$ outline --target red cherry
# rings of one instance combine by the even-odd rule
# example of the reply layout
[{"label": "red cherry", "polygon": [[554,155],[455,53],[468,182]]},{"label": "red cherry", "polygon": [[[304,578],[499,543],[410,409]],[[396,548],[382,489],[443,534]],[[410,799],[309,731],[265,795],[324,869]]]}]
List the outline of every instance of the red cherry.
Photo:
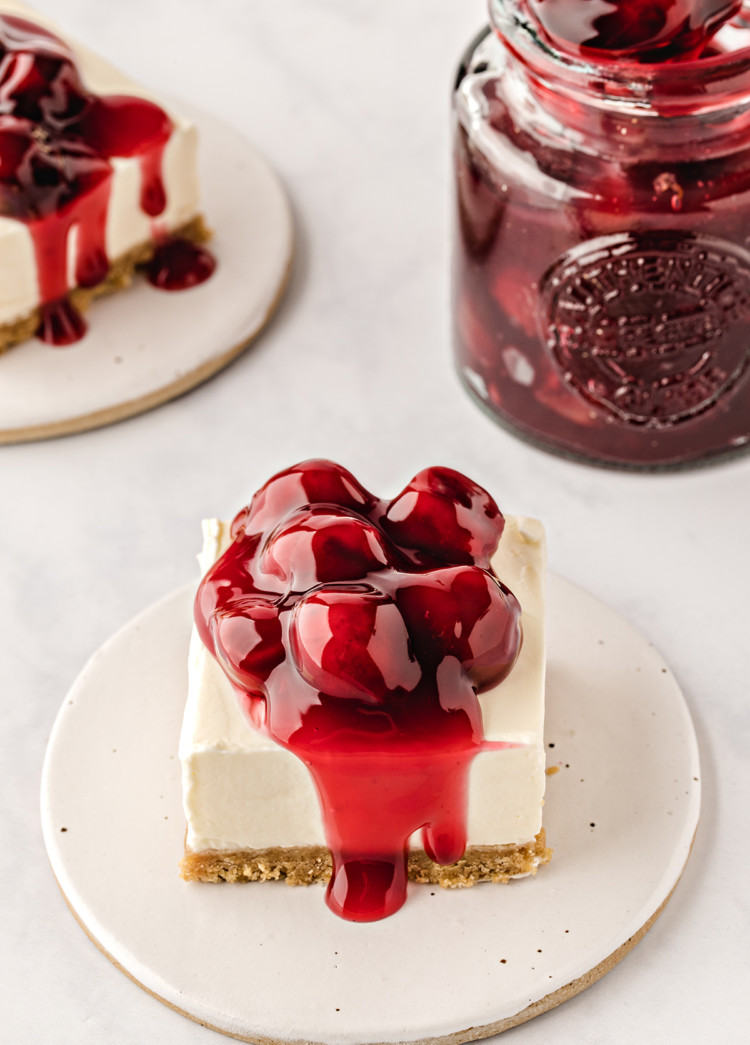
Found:
[{"label": "red cherry", "polygon": [[0,213],[21,220],[34,221],[57,213],[77,197],[92,190],[111,176],[111,165],[81,139],[52,136],[41,126],[29,120],[0,114]]},{"label": "red cherry", "polygon": [[742,0],[607,0],[607,4],[583,3],[579,0],[528,0],[529,7],[550,38],[563,49],[569,44],[584,51],[594,49],[602,57],[619,57],[630,56],[643,61],[659,61],[669,58],[689,59],[697,57],[720,26],[736,15],[742,7]]},{"label": "red cherry", "polygon": [[296,465],[272,477],[255,495],[250,505],[237,515],[232,526],[232,537],[241,531],[248,533],[260,531],[272,525],[295,509],[307,505],[324,504],[337,505],[365,515],[373,508],[377,501],[348,470],[333,462],[323,459],[313,459]]},{"label": "red cherry", "polygon": [[69,123],[78,119],[88,103],[88,95],[78,73],[72,53],[63,41],[32,22],[9,15],[4,15],[0,21],[0,109],[23,119],[28,119],[59,130]]},{"label": "red cherry", "polygon": [[481,691],[495,685],[508,674],[519,652],[521,641],[520,619],[521,609],[515,597],[489,572],[478,567],[457,567],[440,569],[414,576],[396,592],[396,602],[406,623],[413,645],[423,663],[437,665],[447,657],[456,657],[476,688]]},{"label": "red cherry", "polygon": [[216,613],[211,624],[211,633],[216,656],[233,682],[252,693],[265,694],[265,684],[272,671],[285,659],[281,623],[276,605],[267,600],[247,596]]},{"label": "red cherry", "polygon": [[314,688],[332,697],[355,698],[371,703],[382,703],[389,692],[397,689],[412,690],[421,678],[420,666],[411,654],[407,630],[399,610],[389,596],[368,585],[321,588],[302,598],[294,609],[289,634],[292,657],[300,675]]},{"label": "red cherry", "polygon": [[461,474],[448,468],[432,467],[418,473],[398,496],[389,503],[382,525],[387,535],[403,548],[425,553],[431,558],[450,564],[486,563],[496,548],[504,527],[504,519],[495,502],[487,492]]},{"label": "red cherry", "polygon": [[305,591],[319,583],[360,580],[389,564],[389,555],[383,535],[375,525],[346,509],[333,506],[318,506],[296,512],[271,534],[263,547],[258,563],[260,573],[272,575],[288,583],[293,591]]}]

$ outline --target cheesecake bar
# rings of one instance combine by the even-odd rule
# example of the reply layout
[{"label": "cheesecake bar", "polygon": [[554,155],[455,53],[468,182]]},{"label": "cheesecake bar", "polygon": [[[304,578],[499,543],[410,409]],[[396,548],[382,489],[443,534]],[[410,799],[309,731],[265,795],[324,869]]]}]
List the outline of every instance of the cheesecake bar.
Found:
[{"label": "cheesecake bar", "polygon": [[[190,643],[188,696],[179,747],[187,830],[181,870],[184,879],[215,882],[284,879],[293,885],[328,880],[332,870],[331,835],[325,809],[339,801],[330,784],[310,773],[318,750],[294,751],[296,721],[285,731],[266,713],[275,693],[260,694],[232,667],[226,651],[253,614],[238,602],[235,617],[222,610],[211,640],[195,626]],[[496,683],[490,667],[472,664],[471,700],[478,699],[477,722],[467,772],[464,801],[465,829],[459,851],[438,853],[440,830],[426,846],[420,819],[414,821],[407,841],[409,879],[459,887],[482,881],[502,882],[533,873],[550,858],[541,822],[545,783],[544,722],[544,599],[545,543],[543,527],[536,519],[506,516],[501,538],[491,560],[492,570],[519,605],[521,643]],[[205,521],[200,567],[204,574],[236,553],[242,540],[256,540],[242,533],[248,511],[267,535],[258,559],[276,584],[275,602],[285,598],[282,568],[287,542],[309,537],[302,524],[275,526],[266,516],[274,501],[273,479],[269,490],[231,525],[217,519]],[[284,641],[305,676],[304,650],[316,651],[304,628],[305,612],[316,627],[326,613],[325,636],[330,636],[335,607],[321,605],[320,589],[348,586],[332,574],[323,579],[306,576],[313,589],[292,612]],[[370,772],[371,749],[354,741],[342,752],[349,778]],[[412,645],[416,644],[421,620],[433,611],[422,609],[413,617],[401,581],[395,599],[406,618]],[[365,714],[378,718],[377,686],[363,683],[359,694]],[[396,497],[387,509],[410,545],[417,543],[407,532],[409,519]],[[398,629],[384,611],[379,633],[395,647],[401,640]],[[476,579],[477,566],[446,567],[467,589]],[[342,699],[353,694],[351,683],[319,682],[320,688]],[[408,659],[398,680],[407,691],[397,699],[406,701],[420,689],[409,677]],[[442,754],[436,743],[419,763],[428,775],[440,762]],[[283,664],[268,674],[268,690],[286,686]],[[385,804],[391,781],[387,769],[375,786]],[[404,576],[420,585],[430,562],[421,561],[417,573]],[[436,673],[453,671],[455,649]],[[383,587],[382,573],[375,569],[366,579]],[[383,509],[368,502],[369,519],[379,518]],[[451,817],[441,806],[445,833],[449,833]],[[462,684],[449,680],[446,693]],[[256,612],[253,635],[261,633]],[[196,617],[200,620],[201,598],[199,594]],[[305,572],[298,562],[296,578]],[[313,704],[308,716],[321,710]],[[350,783],[340,789],[350,795]],[[340,733],[351,726],[339,723]]]},{"label": "cheesecake bar", "polygon": [[[87,329],[81,313],[96,295],[129,285],[137,267],[149,263],[167,242],[199,243],[208,237],[201,213],[196,165],[197,130],[191,121],[157,100],[94,53],[62,36],[51,22],[18,2],[0,1],[0,352],[34,335],[54,344],[68,344],[81,338]],[[195,261],[196,272],[204,262]]]}]

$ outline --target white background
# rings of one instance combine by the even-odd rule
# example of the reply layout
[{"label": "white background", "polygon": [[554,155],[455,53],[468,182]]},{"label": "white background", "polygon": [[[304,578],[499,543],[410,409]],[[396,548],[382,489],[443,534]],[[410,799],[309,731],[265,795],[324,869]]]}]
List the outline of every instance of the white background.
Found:
[{"label": "white background", "polygon": [[485,20],[483,0],[210,0],[127,0],[40,0],[38,8],[142,82],[218,114],[258,145],[273,162],[291,192],[297,223],[297,264],[285,305],[262,339],[225,373],[181,400],[118,426],[47,443],[0,447],[0,672],[2,804],[0,810],[0,1035],[10,1043],[142,1045],[153,1041],[206,1045],[223,1039],[163,1007],[110,965],[75,924],[50,873],[39,828],[38,789],[45,744],[63,695],[91,653],[133,614],[193,576],[201,516],[231,515],[274,470],[314,454],[339,459],[379,494],[394,494],[420,467],[437,462],[463,470],[491,490],[504,510],[540,516],[547,523],[551,567],[616,608],[653,641],[680,680],[694,717],[701,749],[704,807],[693,855],[675,895],[650,933],[613,972],[574,1000],[503,1036],[508,1045],[744,1042],[748,1017],[748,889],[747,756],[750,739],[748,628],[750,458],[676,475],[633,475],[598,470],[548,457],[493,426],[466,397],[452,371],[449,330],[450,173],[449,105],[454,66],[467,41]]}]

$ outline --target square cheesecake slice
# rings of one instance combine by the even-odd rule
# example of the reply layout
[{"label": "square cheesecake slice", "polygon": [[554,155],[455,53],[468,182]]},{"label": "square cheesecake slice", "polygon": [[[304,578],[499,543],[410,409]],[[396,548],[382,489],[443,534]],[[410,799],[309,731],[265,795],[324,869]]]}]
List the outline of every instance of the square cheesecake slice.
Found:
[{"label": "square cheesecake slice", "polygon": [[[332,870],[317,793],[307,766],[300,759],[250,725],[222,668],[205,648],[194,627],[189,652],[189,689],[179,747],[187,828],[181,877],[205,882],[285,879],[291,885],[327,880]],[[542,523],[532,518],[506,516],[503,536],[492,563],[495,572],[521,602],[523,638],[520,654],[509,675],[497,687],[479,695],[487,749],[476,753],[469,772],[467,849],[459,862],[445,866],[433,862],[422,848],[418,832],[412,837],[408,869],[410,880],[462,887],[482,881],[502,882],[533,873],[550,858],[541,824],[546,776],[543,737],[545,686],[544,606],[545,540]],[[201,569],[207,570],[229,545],[229,524],[216,519],[205,521]]]},{"label": "square cheesecake slice", "polygon": [[0,352],[37,334],[45,340],[62,345],[78,339],[86,329],[80,314],[97,295],[129,285],[137,267],[151,260],[158,245],[175,236],[198,244],[209,237],[201,215],[197,164],[198,133],[192,121],[161,102],[86,47],[72,41],[44,16],[14,0],[0,0],[0,275]]}]

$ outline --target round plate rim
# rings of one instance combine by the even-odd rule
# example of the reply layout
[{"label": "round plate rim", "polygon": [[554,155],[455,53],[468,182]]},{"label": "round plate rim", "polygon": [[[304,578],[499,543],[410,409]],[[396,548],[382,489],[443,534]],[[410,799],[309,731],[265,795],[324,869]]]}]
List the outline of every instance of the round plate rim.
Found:
[{"label": "round plate rim", "polygon": [[[122,400],[69,416],[32,423],[0,427],[0,446],[57,438],[110,425],[144,413],[187,393],[212,378],[248,349],[263,331],[280,305],[290,280],[294,255],[294,231],[292,210],[288,195],[279,177],[268,160],[251,141],[223,120],[190,104],[169,99],[169,105],[193,120],[199,132],[199,161],[204,188],[202,206],[208,202],[207,217],[211,221],[210,180],[204,169],[209,161],[204,138],[208,132],[219,135],[227,156],[249,155],[266,183],[262,193],[272,193],[275,212],[273,235],[281,249],[281,257],[271,286],[256,303],[259,314],[249,312],[240,325],[246,328],[234,338],[219,345],[213,344],[208,332],[202,360],[186,371],[171,377],[172,367],[155,380],[153,387],[134,396],[126,395]],[[98,315],[109,301],[124,295],[131,303],[137,295],[141,303],[146,295],[165,296],[147,286],[140,275],[131,287],[95,301],[91,309],[93,337],[103,342],[107,339],[106,318]],[[25,352],[35,341],[31,339],[0,354],[0,376],[4,359]],[[76,352],[76,345],[58,350],[43,346],[48,351]],[[180,335],[179,320],[175,325],[175,339]],[[57,383],[64,396],[64,383]],[[222,287],[221,294],[229,293]]]}]

